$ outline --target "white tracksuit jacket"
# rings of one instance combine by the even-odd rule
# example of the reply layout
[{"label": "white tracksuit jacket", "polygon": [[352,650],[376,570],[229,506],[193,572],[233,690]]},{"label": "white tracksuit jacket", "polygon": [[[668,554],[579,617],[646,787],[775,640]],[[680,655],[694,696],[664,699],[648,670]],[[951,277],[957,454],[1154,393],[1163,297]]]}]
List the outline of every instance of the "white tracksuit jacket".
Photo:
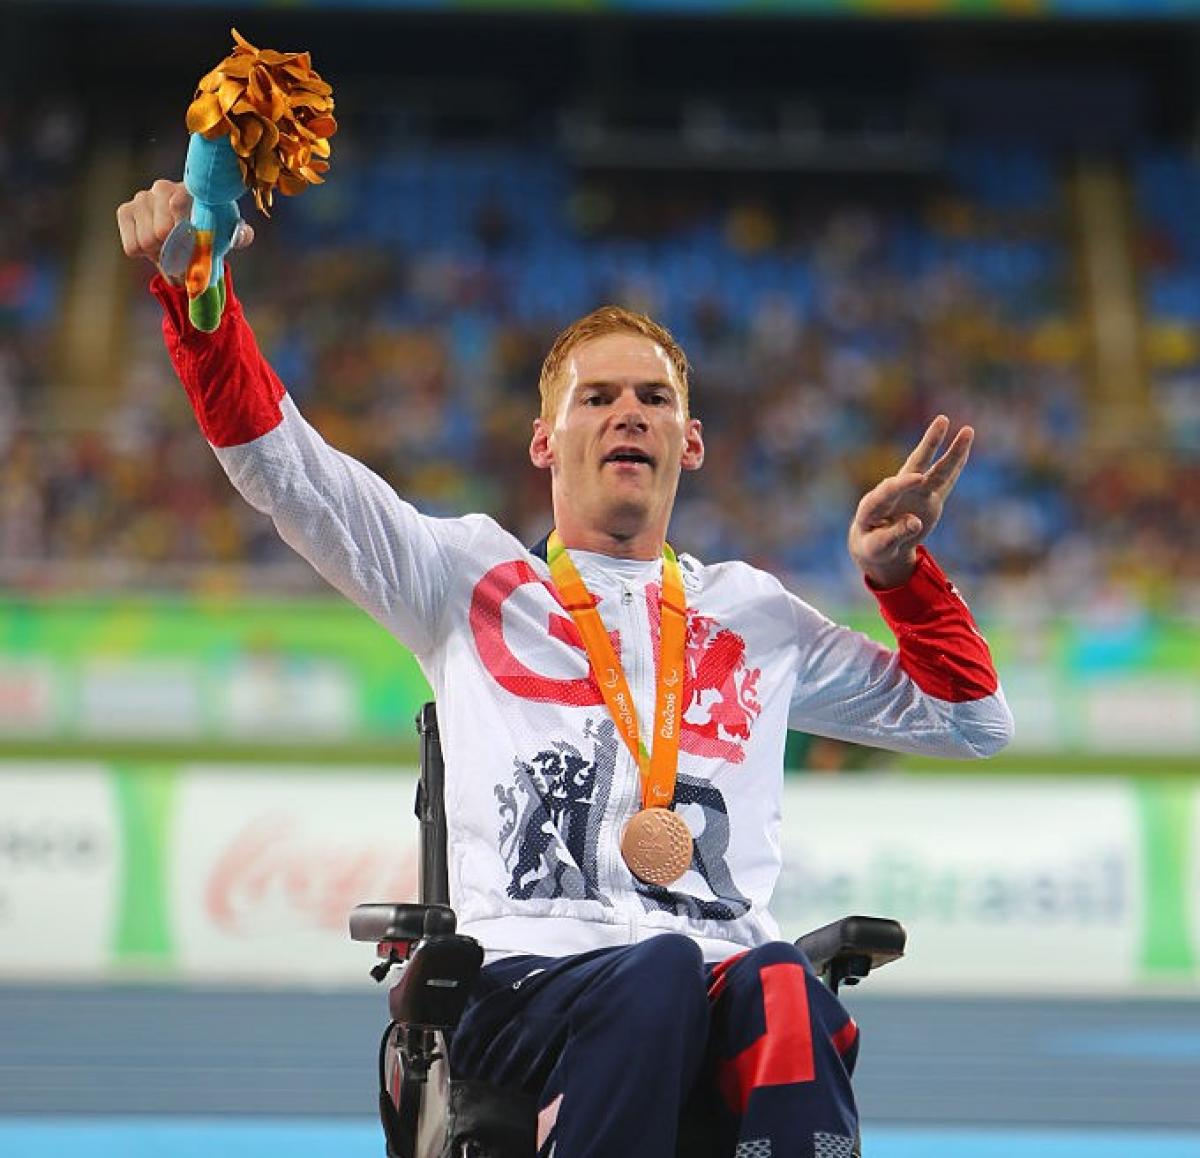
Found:
[{"label": "white tracksuit jacket", "polygon": [[[828,620],[765,573],[738,562],[704,565],[686,555],[680,558],[689,614],[676,806],[696,838],[692,869],[668,889],[633,878],[618,854],[621,829],[640,804],[639,771],[608,715],[575,627],[553,591],[546,564],[486,515],[437,520],[421,515],[367,468],[328,446],[303,419],[260,354],[232,291],[221,328],[211,336],[189,329],[183,293],[156,279],[167,346],[204,431],[234,485],[331,584],[375,618],[417,656],[437,699],[446,769],[450,893],[462,931],[478,937],[491,956],[519,951],[555,955],[632,942],[669,930],[691,935],[710,961],[780,936],[768,907],[781,864],[779,839],[783,752],[787,727],[901,751],[959,757],[988,755],[1006,744],[1013,725],[985,645],[961,599],[926,552],[908,585],[876,595],[900,645],[895,652]],[[642,721],[653,717],[661,560],[642,562],[571,552],[619,651]]]}]

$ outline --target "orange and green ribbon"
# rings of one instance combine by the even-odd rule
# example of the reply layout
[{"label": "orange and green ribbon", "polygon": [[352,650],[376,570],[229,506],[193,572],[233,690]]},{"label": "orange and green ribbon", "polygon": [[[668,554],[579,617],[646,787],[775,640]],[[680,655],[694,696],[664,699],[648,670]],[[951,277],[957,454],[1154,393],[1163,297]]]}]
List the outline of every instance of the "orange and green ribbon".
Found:
[{"label": "orange and green ribbon", "polygon": [[678,559],[669,545],[663,545],[663,580],[660,601],[660,652],[657,676],[652,751],[642,740],[633,699],[621,664],[592,597],[582,579],[556,529],[549,535],[547,557],[551,576],[565,610],[569,612],[582,637],[590,665],[608,710],[640,770],[643,808],[670,806],[674,799],[683,698],[686,631],[686,601]]}]

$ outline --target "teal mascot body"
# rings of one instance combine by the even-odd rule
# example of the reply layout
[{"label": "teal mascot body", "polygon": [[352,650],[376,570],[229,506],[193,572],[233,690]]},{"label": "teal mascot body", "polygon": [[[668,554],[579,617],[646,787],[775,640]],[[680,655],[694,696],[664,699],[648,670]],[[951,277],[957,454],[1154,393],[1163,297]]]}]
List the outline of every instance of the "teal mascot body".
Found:
[{"label": "teal mascot body", "polygon": [[170,273],[183,275],[189,298],[189,317],[195,328],[211,333],[219,326],[225,303],[224,258],[232,247],[241,218],[237,205],[238,198],[247,191],[237,159],[228,136],[206,139],[198,133],[192,133],[185,163],[184,184],[193,199],[190,221],[178,225],[164,248],[163,265]]}]

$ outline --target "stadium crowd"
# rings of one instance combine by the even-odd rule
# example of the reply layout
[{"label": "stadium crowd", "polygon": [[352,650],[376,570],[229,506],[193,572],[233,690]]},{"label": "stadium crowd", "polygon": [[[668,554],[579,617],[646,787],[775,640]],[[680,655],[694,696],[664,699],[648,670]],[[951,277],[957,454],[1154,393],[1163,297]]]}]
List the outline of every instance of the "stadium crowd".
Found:
[{"label": "stadium crowd", "polygon": [[[1087,455],[1086,335],[1076,294],[1070,218],[1053,156],[981,147],[951,151],[939,179],[913,198],[809,197],[766,186],[734,194],[688,181],[638,184],[574,174],[554,150],[488,145],[396,150],[338,140],[328,184],[280,207],[233,271],[267,355],[304,409],[331,442],[366,461],[427,511],[488,510],[533,540],[549,526],[545,482],[524,460],[540,358],[559,327],[605,299],[650,311],[674,330],[694,362],[694,407],[708,429],[709,465],[685,483],[672,535],[676,545],[710,560],[737,555],[784,575],[821,604],[845,606],[856,580],[842,544],[855,497],[896,463],[932,413],[977,426],[977,446],[933,547],[967,589],[998,583],[1000,606],[1029,594],[1059,609],[1126,599],[1167,610],[1196,610],[1200,580],[1200,349],[1200,249],[1194,217],[1178,212],[1177,181],[1200,192],[1200,168],[1185,156],[1144,156],[1133,165],[1142,223],[1140,249],[1156,399],[1167,435],[1155,448],[1098,460]],[[28,191],[49,184],[74,147],[67,120],[35,126],[40,145],[0,152],[6,194],[0,236],[0,581],[21,591],[110,586],[300,591],[319,583],[233,494],[198,438],[160,347],[156,304],[141,290],[149,271],[127,271],[130,318],[124,371],[105,422],[85,431],[51,424],[40,406],[54,386],[48,353],[70,239],[65,207]]]},{"label": "stadium crowd", "polygon": [[82,120],[79,109],[68,102],[35,103],[32,108],[7,101],[0,102],[0,560],[46,558],[48,527],[44,500],[53,472],[33,434],[43,426],[45,396],[54,381],[52,352],[71,235],[69,179],[81,151]]}]

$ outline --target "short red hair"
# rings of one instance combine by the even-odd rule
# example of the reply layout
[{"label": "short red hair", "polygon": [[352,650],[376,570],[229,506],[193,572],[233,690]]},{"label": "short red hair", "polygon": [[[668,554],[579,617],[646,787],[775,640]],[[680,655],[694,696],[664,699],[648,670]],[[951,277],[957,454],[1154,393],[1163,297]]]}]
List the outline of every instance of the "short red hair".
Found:
[{"label": "short red hair", "polygon": [[688,414],[688,399],[690,367],[685,353],[667,329],[647,316],[615,305],[604,305],[573,322],[558,335],[544,361],[539,380],[539,391],[541,398],[541,418],[552,423],[559,398],[563,369],[571,352],[584,342],[614,333],[633,333],[647,338],[659,345],[667,355],[678,378],[684,412]]}]

